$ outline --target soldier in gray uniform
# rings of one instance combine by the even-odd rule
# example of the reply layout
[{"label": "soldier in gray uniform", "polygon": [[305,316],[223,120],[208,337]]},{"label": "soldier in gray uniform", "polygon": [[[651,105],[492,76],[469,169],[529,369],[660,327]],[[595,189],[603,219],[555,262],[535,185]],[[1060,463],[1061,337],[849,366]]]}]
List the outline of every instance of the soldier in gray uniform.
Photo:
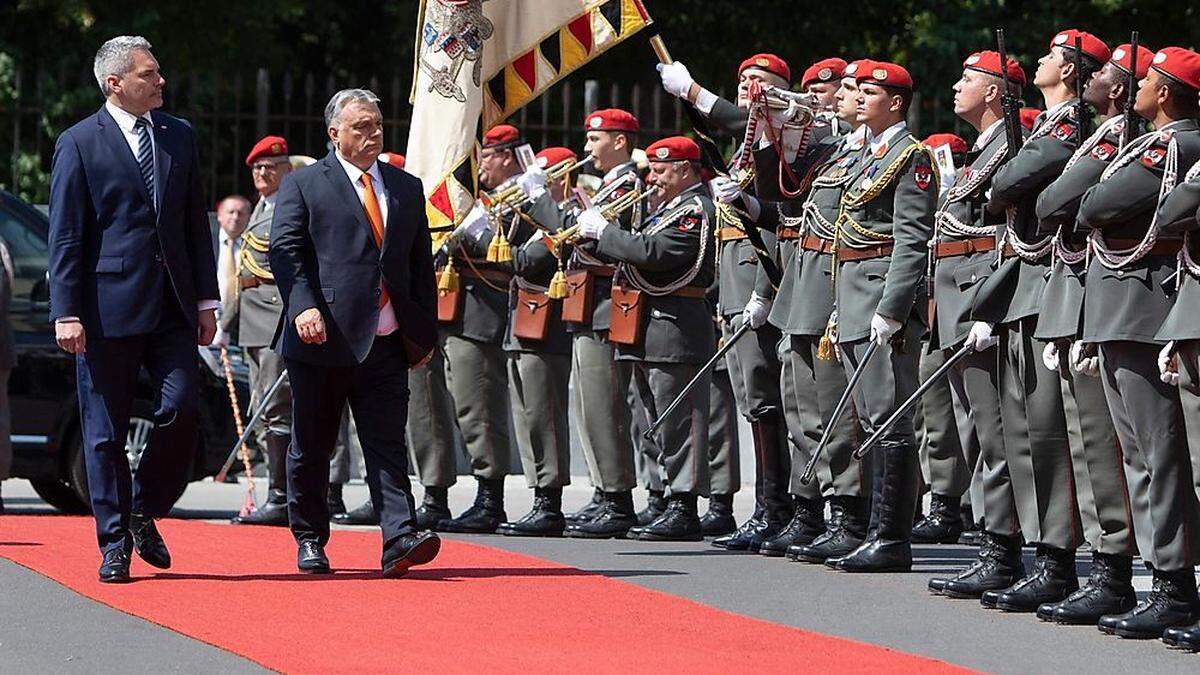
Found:
[{"label": "soldier in gray uniform", "polygon": [[[862,379],[854,393],[858,417],[867,430],[878,428],[915,389],[921,337],[926,330],[926,298],[924,276],[938,194],[938,178],[931,153],[910,133],[904,120],[912,100],[913,82],[907,71],[896,64],[874,61],[856,71],[858,118],[868,129],[864,155],[851,174],[842,198],[837,234],[835,291],[836,337],[848,373],[862,367]],[[867,538],[853,552],[824,561],[827,566],[847,572],[909,571],[912,563],[910,536],[917,501],[919,468],[913,419],[910,412],[887,431],[872,452],[873,481],[872,510]],[[877,353],[868,361],[865,357],[872,344]]]},{"label": "soldier in gray uniform", "polygon": [[[1111,60],[1090,81],[1084,93],[1086,100],[1100,111],[1105,120],[1073,154],[1059,177],[1043,190],[1037,201],[1037,215],[1042,236],[1055,236],[1055,259],[1045,292],[1035,338],[1048,342],[1042,357],[1046,368],[1059,374],[1070,439],[1071,456],[1084,539],[1092,548],[1091,574],[1085,585],[1062,601],[1043,604],[1036,609],[1040,619],[1066,624],[1095,624],[1104,614],[1118,614],[1132,609],[1137,600],[1132,584],[1132,565],[1136,550],[1128,485],[1123,472],[1122,455],[1100,380],[1079,372],[1068,356],[1081,333],[1087,262],[1087,234],[1074,228],[1080,201],[1087,190],[1095,185],[1126,137],[1123,112],[1135,94],[1126,87],[1131,64],[1129,44],[1114,49]],[[1137,57],[1138,80],[1146,76],[1153,53],[1142,47]]]},{"label": "soldier in gray uniform", "polygon": [[[513,278],[511,261],[489,260],[488,252],[511,255],[511,242],[489,224],[485,210],[479,202],[450,236],[447,249],[456,274],[461,278],[459,291],[440,295],[439,312],[445,334],[446,378],[456,409],[458,421],[471,462],[471,470],[478,483],[474,504],[457,517],[438,522],[439,531],[491,533],[508,520],[504,507],[504,477],[510,462],[508,359],[503,346],[509,323],[509,288]],[[518,130],[510,125],[499,125],[485,132],[479,169],[481,186],[496,193],[514,187],[523,173],[514,149],[523,143]],[[524,223],[519,230],[527,236]]]},{"label": "soldier in gray uniform", "polygon": [[1127,613],[1102,616],[1098,624],[1103,631],[1131,638],[1158,638],[1167,628],[1194,624],[1200,606],[1193,569],[1200,553],[1199,506],[1194,488],[1179,389],[1161,380],[1157,362],[1164,345],[1158,335],[1174,301],[1176,261],[1181,245],[1178,234],[1161,231],[1156,212],[1167,192],[1183,177],[1184,170],[1200,159],[1200,54],[1172,46],[1159,51],[1152,60],[1150,73],[1142,80],[1134,104],[1137,113],[1154,124],[1156,131],[1140,136],[1123,148],[1082,200],[1076,227],[1090,229],[1091,255],[1084,304],[1083,342],[1098,345],[1101,380],[1124,456],[1126,480],[1129,484],[1138,549],[1153,573],[1153,587],[1148,597]]},{"label": "soldier in gray uniform", "polygon": [[[632,233],[610,224],[595,208],[582,212],[578,220],[581,237],[597,240],[597,253],[621,262],[613,292],[610,340],[617,344],[617,359],[632,363],[637,390],[648,419],[659,416],[716,350],[705,291],[712,281],[713,265],[712,225],[715,209],[705,193],[699,173],[700,148],[685,137],[672,137],[649,145],[650,183],[660,191],[663,204]],[[703,377],[682,405],[659,429],[660,469],[668,494],[668,508],[655,522],[629,530],[630,537],[652,540],[702,540],[702,533],[696,507],[696,494],[707,483],[708,383]]]},{"label": "soldier in gray uniform", "polygon": [[[981,604],[1007,611],[1034,612],[1040,604],[1060,601],[1079,588],[1075,568],[1075,550],[1082,541],[1079,510],[1076,501],[1066,419],[1059,376],[1040,364],[1047,343],[1034,335],[1053,256],[1053,236],[1040,236],[1033,207],[1039,193],[1059,176],[1081,141],[1081,120],[1092,116],[1073,95],[1078,81],[1086,82],[1110,57],[1109,47],[1093,35],[1068,29],[1055,35],[1035,74],[1034,83],[1042,93],[1046,107],[1016,155],[995,173],[988,210],[1008,219],[1002,235],[1004,262],[979,291],[973,316],[981,321],[973,326],[967,342],[978,345],[999,325],[1001,406],[1006,458],[1020,526],[1026,541],[1037,546],[1035,564],[1025,577],[1006,589],[990,589],[981,594]],[[1081,41],[1082,54],[1075,54],[1076,37]],[[1076,69],[1077,56],[1083,70]]]},{"label": "soldier in gray uniform", "polygon": [[[260,196],[252,211],[248,225],[242,236],[242,246],[237,262],[237,285],[224,299],[219,324],[234,343],[242,347],[250,367],[251,409],[256,409],[267,391],[284,371],[283,360],[270,348],[284,307],[270,268],[268,253],[276,193],[281,180],[291,169],[286,141],[279,136],[267,136],[256,144],[246,158],[246,163],[251,169],[255,187]],[[283,383],[267,405],[262,418],[264,430],[259,437],[267,458],[269,490],[266,502],[250,515],[233,517],[233,523],[288,526],[286,456],[291,437],[292,408],[290,388],[285,374]]]},{"label": "soldier in gray uniform", "polygon": [[[1195,319],[1200,308],[1200,267],[1193,233],[1200,228],[1200,160],[1192,166],[1181,183],[1174,188],[1164,201],[1156,217],[1163,231],[1172,234],[1184,233],[1184,247],[1181,251],[1182,277],[1172,310],[1156,336],[1157,340],[1169,340],[1159,355],[1160,378],[1166,382],[1178,384],[1188,435],[1194,478],[1198,475],[1197,464],[1200,460],[1200,328]],[[1167,629],[1163,636],[1164,643],[1200,652],[1200,622],[1193,626]]]},{"label": "soldier in gray uniform", "polygon": [[[980,132],[967,158],[967,166],[957,173],[955,183],[944,193],[935,218],[935,240],[932,249],[934,308],[929,349],[944,353],[961,349],[972,325],[971,312],[978,292],[993,271],[996,258],[996,229],[1004,217],[988,213],[986,206],[993,180],[1010,154],[1001,101],[1006,74],[1014,96],[1027,79],[1019,64],[1010,58],[1003,71],[998,52],[981,51],[964,60],[962,77],[955,85],[955,113]],[[992,344],[979,345],[950,372],[948,379],[957,405],[967,416],[980,448],[977,469],[982,500],[975,512],[983,525],[978,559],[955,576],[930,579],[930,592],[961,598],[976,598],[988,590],[1007,587],[1022,577],[1021,537],[1007,461],[1001,410],[997,348]]]}]

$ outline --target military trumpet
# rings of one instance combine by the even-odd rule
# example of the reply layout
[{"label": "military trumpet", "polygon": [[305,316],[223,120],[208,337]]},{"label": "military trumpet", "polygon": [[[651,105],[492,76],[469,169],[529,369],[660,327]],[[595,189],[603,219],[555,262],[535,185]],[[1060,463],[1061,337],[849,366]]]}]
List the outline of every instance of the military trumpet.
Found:
[{"label": "military trumpet", "polygon": [[[492,194],[486,195],[485,206],[490,216],[497,217],[525,206],[529,200],[518,184],[514,184]],[[593,161],[594,157],[590,155],[580,160],[563,160],[553,165],[546,170],[546,179],[547,185],[566,176]]]},{"label": "military trumpet", "polygon": [[808,127],[813,123],[819,107],[814,96],[808,93],[792,91],[769,85],[763,85],[761,95],[767,109],[781,111],[789,109],[794,105],[798,111],[797,115],[783,124],[784,128],[801,129]]},{"label": "military trumpet", "polygon": [[[643,200],[656,192],[656,188],[645,191],[634,190],[619,197],[599,209],[600,214],[608,221],[616,220],[622,214],[635,206]],[[563,245],[576,243],[580,239],[579,232],[579,225],[574,225],[559,232],[547,235],[554,249],[559,250]]]}]

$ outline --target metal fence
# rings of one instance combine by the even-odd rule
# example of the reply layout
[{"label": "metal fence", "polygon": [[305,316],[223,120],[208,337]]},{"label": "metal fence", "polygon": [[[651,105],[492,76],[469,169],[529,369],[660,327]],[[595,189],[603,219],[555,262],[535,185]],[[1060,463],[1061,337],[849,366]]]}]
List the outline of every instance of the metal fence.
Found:
[{"label": "metal fence", "polygon": [[[258,69],[250,73],[167,73],[166,110],[190,121],[196,130],[209,198],[215,199],[230,193],[246,193],[252,189],[244,156],[256,140],[269,133],[284,135],[292,153],[321,157],[328,151],[322,111],[330,95],[344,87],[365,86],[379,95],[385,120],[385,148],[404,153],[410,116],[408,74],[365,78],[324,76]],[[11,186],[26,185],[31,193],[45,195],[49,186],[28,186],[31,181],[43,182],[49,171],[54,139],[61,131],[102,105],[90,71],[49,73],[43,68],[17,68],[13,82],[15,95],[13,104],[0,103],[0,147],[11,150]],[[645,140],[678,133],[683,127],[682,102],[665,94],[659,86],[567,79],[519,111],[511,119],[536,148],[562,144],[581,152],[585,134],[581,123],[586,113],[601,107],[625,107],[640,119]]]}]

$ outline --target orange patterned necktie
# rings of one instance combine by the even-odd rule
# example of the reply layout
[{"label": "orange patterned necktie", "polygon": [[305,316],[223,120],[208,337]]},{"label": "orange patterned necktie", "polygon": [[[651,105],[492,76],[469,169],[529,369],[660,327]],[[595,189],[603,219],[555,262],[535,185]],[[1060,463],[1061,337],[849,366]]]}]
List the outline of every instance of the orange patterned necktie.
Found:
[{"label": "orange patterned necktie", "polygon": [[[366,213],[372,229],[377,246],[382,250],[384,231],[384,223],[379,203],[374,189],[371,175],[364,172],[361,177],[364,188],[363,202]],[[383,307],[390,301],[381,277],[379,307]]]}]

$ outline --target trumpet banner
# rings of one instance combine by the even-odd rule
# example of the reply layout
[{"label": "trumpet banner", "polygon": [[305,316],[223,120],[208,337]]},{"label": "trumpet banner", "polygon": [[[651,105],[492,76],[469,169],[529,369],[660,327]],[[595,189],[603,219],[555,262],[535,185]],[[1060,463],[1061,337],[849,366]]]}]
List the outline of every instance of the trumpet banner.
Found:
[{"label": "trumpet banner", "polygon": [[418,16],[412,92],[410,98],[413,108],[407,151],[407,170],[423,180],[430,226],[435,230],[456,224],[472,206],[477,190],[478,151],[477,126],[487,129],[499,123],[567,75],[653,22],[640,0],[422,0]]}]

